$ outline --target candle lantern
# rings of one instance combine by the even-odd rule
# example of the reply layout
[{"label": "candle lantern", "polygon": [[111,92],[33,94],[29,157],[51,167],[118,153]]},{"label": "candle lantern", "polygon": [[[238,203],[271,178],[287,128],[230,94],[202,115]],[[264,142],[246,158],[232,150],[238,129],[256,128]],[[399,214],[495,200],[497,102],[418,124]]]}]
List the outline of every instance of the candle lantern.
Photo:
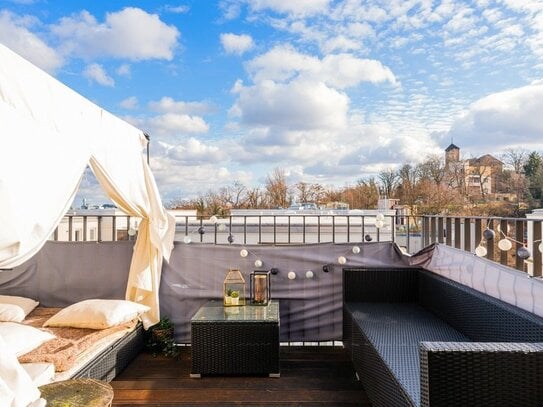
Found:
[{"label": "candle lantern", "polygon": [[224,306],[236,306],[245,305],[245,288],[246,284],[242,274],[239,269],[229,269],[226,277],[224,281],[224,290],[223,294],[224,298]]},{"label": "candle lantern", "polygon": [[267,305],[271,299],[271,284],[270,271],[255,271],[250,274],[250,291],[251,303],[254,305]]}]

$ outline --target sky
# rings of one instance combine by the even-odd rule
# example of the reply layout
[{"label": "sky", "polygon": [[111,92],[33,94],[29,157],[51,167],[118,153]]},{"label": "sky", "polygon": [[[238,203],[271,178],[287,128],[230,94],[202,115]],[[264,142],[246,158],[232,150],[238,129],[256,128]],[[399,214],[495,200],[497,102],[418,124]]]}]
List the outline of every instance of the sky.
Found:
[{"label": "sky", "polygon": [[[451,141],[458,146],[464,159],[488,153],[499,156],[509,149],[543,150],[543,0],[281,0],[95,1],[0,0],[0,41],[82,95],[151,135],[150,164],[164,203],[196,197],[238,181],[250,187],[263,185],[267,175],[277,168],[284,170],[289,183],[305,182],[341,187],[406,163],[418,163],[430,154],[442,154]],[[85,197],[90,204],[105,200],[91,174],[85,174],[77,200]]]}]

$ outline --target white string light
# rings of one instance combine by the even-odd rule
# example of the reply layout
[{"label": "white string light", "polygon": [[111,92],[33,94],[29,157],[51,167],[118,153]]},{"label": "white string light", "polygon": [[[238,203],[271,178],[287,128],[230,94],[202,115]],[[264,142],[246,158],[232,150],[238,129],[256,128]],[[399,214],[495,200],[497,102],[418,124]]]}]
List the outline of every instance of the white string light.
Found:
[{"label": "white string light", "polygon": [[479,257],[485,257],[487,254],[487,250],[485,246],[479,245],[475,250],[475,254]]}]

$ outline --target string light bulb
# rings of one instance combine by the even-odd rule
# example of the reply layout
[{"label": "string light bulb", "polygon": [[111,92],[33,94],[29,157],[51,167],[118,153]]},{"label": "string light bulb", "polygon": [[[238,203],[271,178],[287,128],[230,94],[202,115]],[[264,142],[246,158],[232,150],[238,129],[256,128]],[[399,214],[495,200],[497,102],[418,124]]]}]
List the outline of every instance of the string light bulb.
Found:
[{"label": "string light bulb", "polygon": [[524,246],[521,246],[517,251],[517,255],[520,259],[524,260],[528,259],[531,255],[530,251]]},{"label": "string light bulb", "polygon": [[494,239],[495,235],[495,232],[491,229],[488,228],[484,230],[483,235],[486,240],[490,240]]},{"label": "string light bulb", "polygon": [[248,256],[248,251],[246,249],[242,249],[241,251],[240,249],[240,256],[244,258]]},{"label": "string light bulb", "polygon": [[343,264],[341,265],[345,264],[347,260],[346,259],[344,256],[339,256],[337,260],[339,264]]},{"label": "string light bulb", "polygon": [[512,244],[510,240],[506,238],[503,238],[498,242],[498,246],[500,250],[504,251],[508,251],[512,248]]},{"label": "string light bulb", "polygon": [[358,246],[353,246],[352,250],[353,254],[359,254],[360,252],[360,247]]},{"label": "string light bulb", "polygon": [[262,260],[258,259],[254,262],[255,267],[259,268],[262,267],[263,263]]},{"label": "string light bulb", "polygon": [[187,236],[184,236],[183,241],[186,245],[187,244],[191,243],[191,239],[190,236],[186,235]]},{"label": "string light bulb", "polygon": [[479,257],[485,257],[487,254],[487,250],[485,246],[479,245],[475,250],[475,254]]}]

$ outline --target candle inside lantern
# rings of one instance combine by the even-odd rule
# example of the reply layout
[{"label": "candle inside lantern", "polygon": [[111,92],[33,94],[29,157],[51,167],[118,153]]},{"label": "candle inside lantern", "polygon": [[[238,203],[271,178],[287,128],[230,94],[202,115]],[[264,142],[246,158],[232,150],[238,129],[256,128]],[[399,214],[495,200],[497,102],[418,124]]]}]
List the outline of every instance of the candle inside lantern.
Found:
[{"label": "candle inside lantern", "polygon": [[267,276],[265,275],[256,275],[255,278],[254,282],[255,286],[254,290],[254,299],[255,303],[263,303],[267,302],[266,295],[267,294],[266,287],[266,280]]}]

